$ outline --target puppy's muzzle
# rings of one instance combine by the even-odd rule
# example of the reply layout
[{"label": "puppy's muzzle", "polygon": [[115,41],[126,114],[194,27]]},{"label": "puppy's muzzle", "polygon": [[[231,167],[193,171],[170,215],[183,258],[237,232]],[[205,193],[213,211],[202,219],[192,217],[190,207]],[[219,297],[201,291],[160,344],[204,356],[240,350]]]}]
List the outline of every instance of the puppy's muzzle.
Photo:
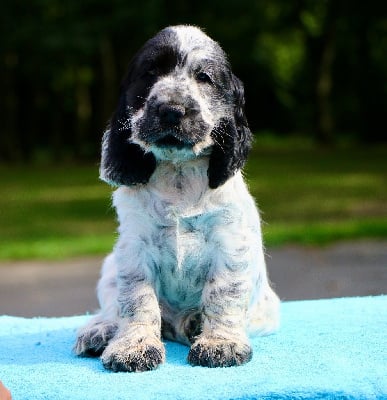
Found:
[{"label": "puppy's muzzle", "polygon": [[152,129],[152,133],[147,139],[161,147],[173,147],[177,148],[190,147],[194,146],[194,138],[190,136],[185,128],[186,124],[199,113],[199,110],[174,102],[157,102],[150,108],[154,116],[153,120],[155,124]]},{"label": "puppy's muzzle", "polygon": [[162,130],[159,134],[159,136],[156,140],[156,144],[162,147],[166,146],[170,146],[180,148],[192,144],[187,142],[182,138],[181,131],[181,126],[182,120],[186,113],[186,108],[183,106],[178,104],[162,103],[157,108],[157,112],[160,123]]},{"label": "puppy's muzzle", "polygon": [[203,141],[208,134],[211,126],[204,120],[201,107],[198,101],[193,98],[189,93],[183,93],[180,89],[173,86],[173,88],[158,87],[155,94],[151,95],[145,105],[143,115],[135,122],[134,126],[139,139],[150,146],[163,148],[167,147],[192,149],[194,146]]}]

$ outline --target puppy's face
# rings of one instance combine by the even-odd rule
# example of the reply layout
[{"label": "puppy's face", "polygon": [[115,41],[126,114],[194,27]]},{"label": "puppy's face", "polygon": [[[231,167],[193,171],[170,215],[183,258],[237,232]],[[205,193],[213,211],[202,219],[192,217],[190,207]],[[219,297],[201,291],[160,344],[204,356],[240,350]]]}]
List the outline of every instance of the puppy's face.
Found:
[{"label": "puppy's face", "polygon": [[164,30],[144,45],[133,62],[131,72],[127,79],[126,93],[128,108],[128,123],[132,129],[131,141],[138,144],[146,151],[151,151],[158,158],[178,158],[191,154],[196,156],[209,149],[215,143],[211,133],[218,126],[220,130],[221,121],[233,112],[233,97],[230,85],[231,75],[224,53],[218,45],[197,28],[175,27]]},{"label": "puppy's face", "polygon": [[130,63],[128,72],[122,84],[119,105],[104,136],[102,156],[101,177],[110,183],[129,185],[147,182],[157,165],[158,160],[169,160],[177,162],[203,155],[210,156],[208,174],[210,187],[214,188],[225,182],[245,161],[251,140],[251,136],[243,110],[244,100],[242,83],[232,73],[226,57],[219,45],[207,36],[199,28],[188,26],[166,27],[143,46]]}]

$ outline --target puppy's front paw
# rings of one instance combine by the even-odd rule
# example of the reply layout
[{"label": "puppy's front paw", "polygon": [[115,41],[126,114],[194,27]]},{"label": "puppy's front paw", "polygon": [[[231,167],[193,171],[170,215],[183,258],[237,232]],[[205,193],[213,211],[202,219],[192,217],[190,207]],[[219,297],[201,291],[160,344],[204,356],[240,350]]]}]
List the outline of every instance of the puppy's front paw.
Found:
[{"label": "puppy's front paw", "polygon": [[199,337],[197,341],[192,346],[188,355],[188,362],[192,365],[204,366],[212,368],[217,367],[224,367],[237,366],[245,363],[251,360],[252,356],[252,350],[249,344],[245,342],[239,342],[230,340],[214,338]]},{"label": "puppy's front paw", "polygon": [[86,357],[100,356],[103,351],[107,345],[109,341],[113,338],[118,328],[117,324],[102,321],[88,325],[79,331],[76,343],[74,347],[74,351],[76,355]]},{"label": "puppy's front paw", "polygon": [[145,337],[136,339],[132,339],[127,337],[122,337],[110,343],[104,351],[101,357],[102,362],[105,368],[117,372],[121,371],[128,372],[141,372],[155,369],[160,364],[164,362],[165,358],[165,350],[163,345],[159,339],[155,337]]}]

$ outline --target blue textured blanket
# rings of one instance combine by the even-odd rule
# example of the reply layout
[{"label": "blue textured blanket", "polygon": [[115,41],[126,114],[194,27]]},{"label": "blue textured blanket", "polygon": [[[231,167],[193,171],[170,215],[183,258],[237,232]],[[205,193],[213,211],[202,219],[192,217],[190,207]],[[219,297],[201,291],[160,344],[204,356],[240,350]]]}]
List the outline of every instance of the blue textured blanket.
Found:
[{"label": "blue textured blanket", "polygon": [[114,373],[104,370],[99,359],[78,358],[71,353],[77,327],[85,322],[89,316],[26,319],[6,316],[0,317],[0,379],[12,392],[14,400],[55,399],[110,399],[114,400],[127,399],[193,399],[197,400],[212,399],[387,399],[387,296],[353,298],[283,303],[282,308],[282,327],[275,335],[254,338],[252,342],[254,353],[252,361],[244,366],[219,369],[211,369],[188,366],[186,359],[188,348],[175,343],[167,342],[167,362],[155,371],[140,373]]}]

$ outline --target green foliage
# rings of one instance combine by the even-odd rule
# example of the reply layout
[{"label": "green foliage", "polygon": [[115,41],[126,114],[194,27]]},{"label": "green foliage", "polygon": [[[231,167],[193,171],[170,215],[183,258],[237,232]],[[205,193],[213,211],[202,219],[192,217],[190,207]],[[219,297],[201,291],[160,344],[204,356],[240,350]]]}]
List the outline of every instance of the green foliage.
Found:
[{"label": "green foliage", "polygon": [[377,1],[366,4],[357,0],[350,2],[304,0],[300,2],[233,0],[216,0],[202,4],[177,0],[144,0],[140,2],[88,0],[80,1],[40,0],[3,0],[0,18],[0,91],[0,107],[3,112],[0,140],[0,157],[6,160],[32,160],[44,152],[49,159],[96,159],[99,152],[100,135],[116,104],[119,83],[129,61],[142,43],[164,26],[181,23],[198,24],[223,45],[229,56],[236,73],[245,83],[249,121],[255,131],[269,130],[283,133],[302,132],[324,142],[334,142],[343,135],[366,141],[386,141],[384,114],[387,107],[387,60],[385,53],[387,38],[387,2]]},{"label": "green foliage", "polygon": [[304,38],[301,32],[296,30],[284,31],[281,35],[273,33],[263,33],[257,38],[254,53],[255,58],[271,70],[273,80],[276,89],[275,93],[279,101],[286,108],[293,108],[296,100],[289,89],[292,89],[295,80],[302,71],[302,67],[305,56],[305,51]]}]

